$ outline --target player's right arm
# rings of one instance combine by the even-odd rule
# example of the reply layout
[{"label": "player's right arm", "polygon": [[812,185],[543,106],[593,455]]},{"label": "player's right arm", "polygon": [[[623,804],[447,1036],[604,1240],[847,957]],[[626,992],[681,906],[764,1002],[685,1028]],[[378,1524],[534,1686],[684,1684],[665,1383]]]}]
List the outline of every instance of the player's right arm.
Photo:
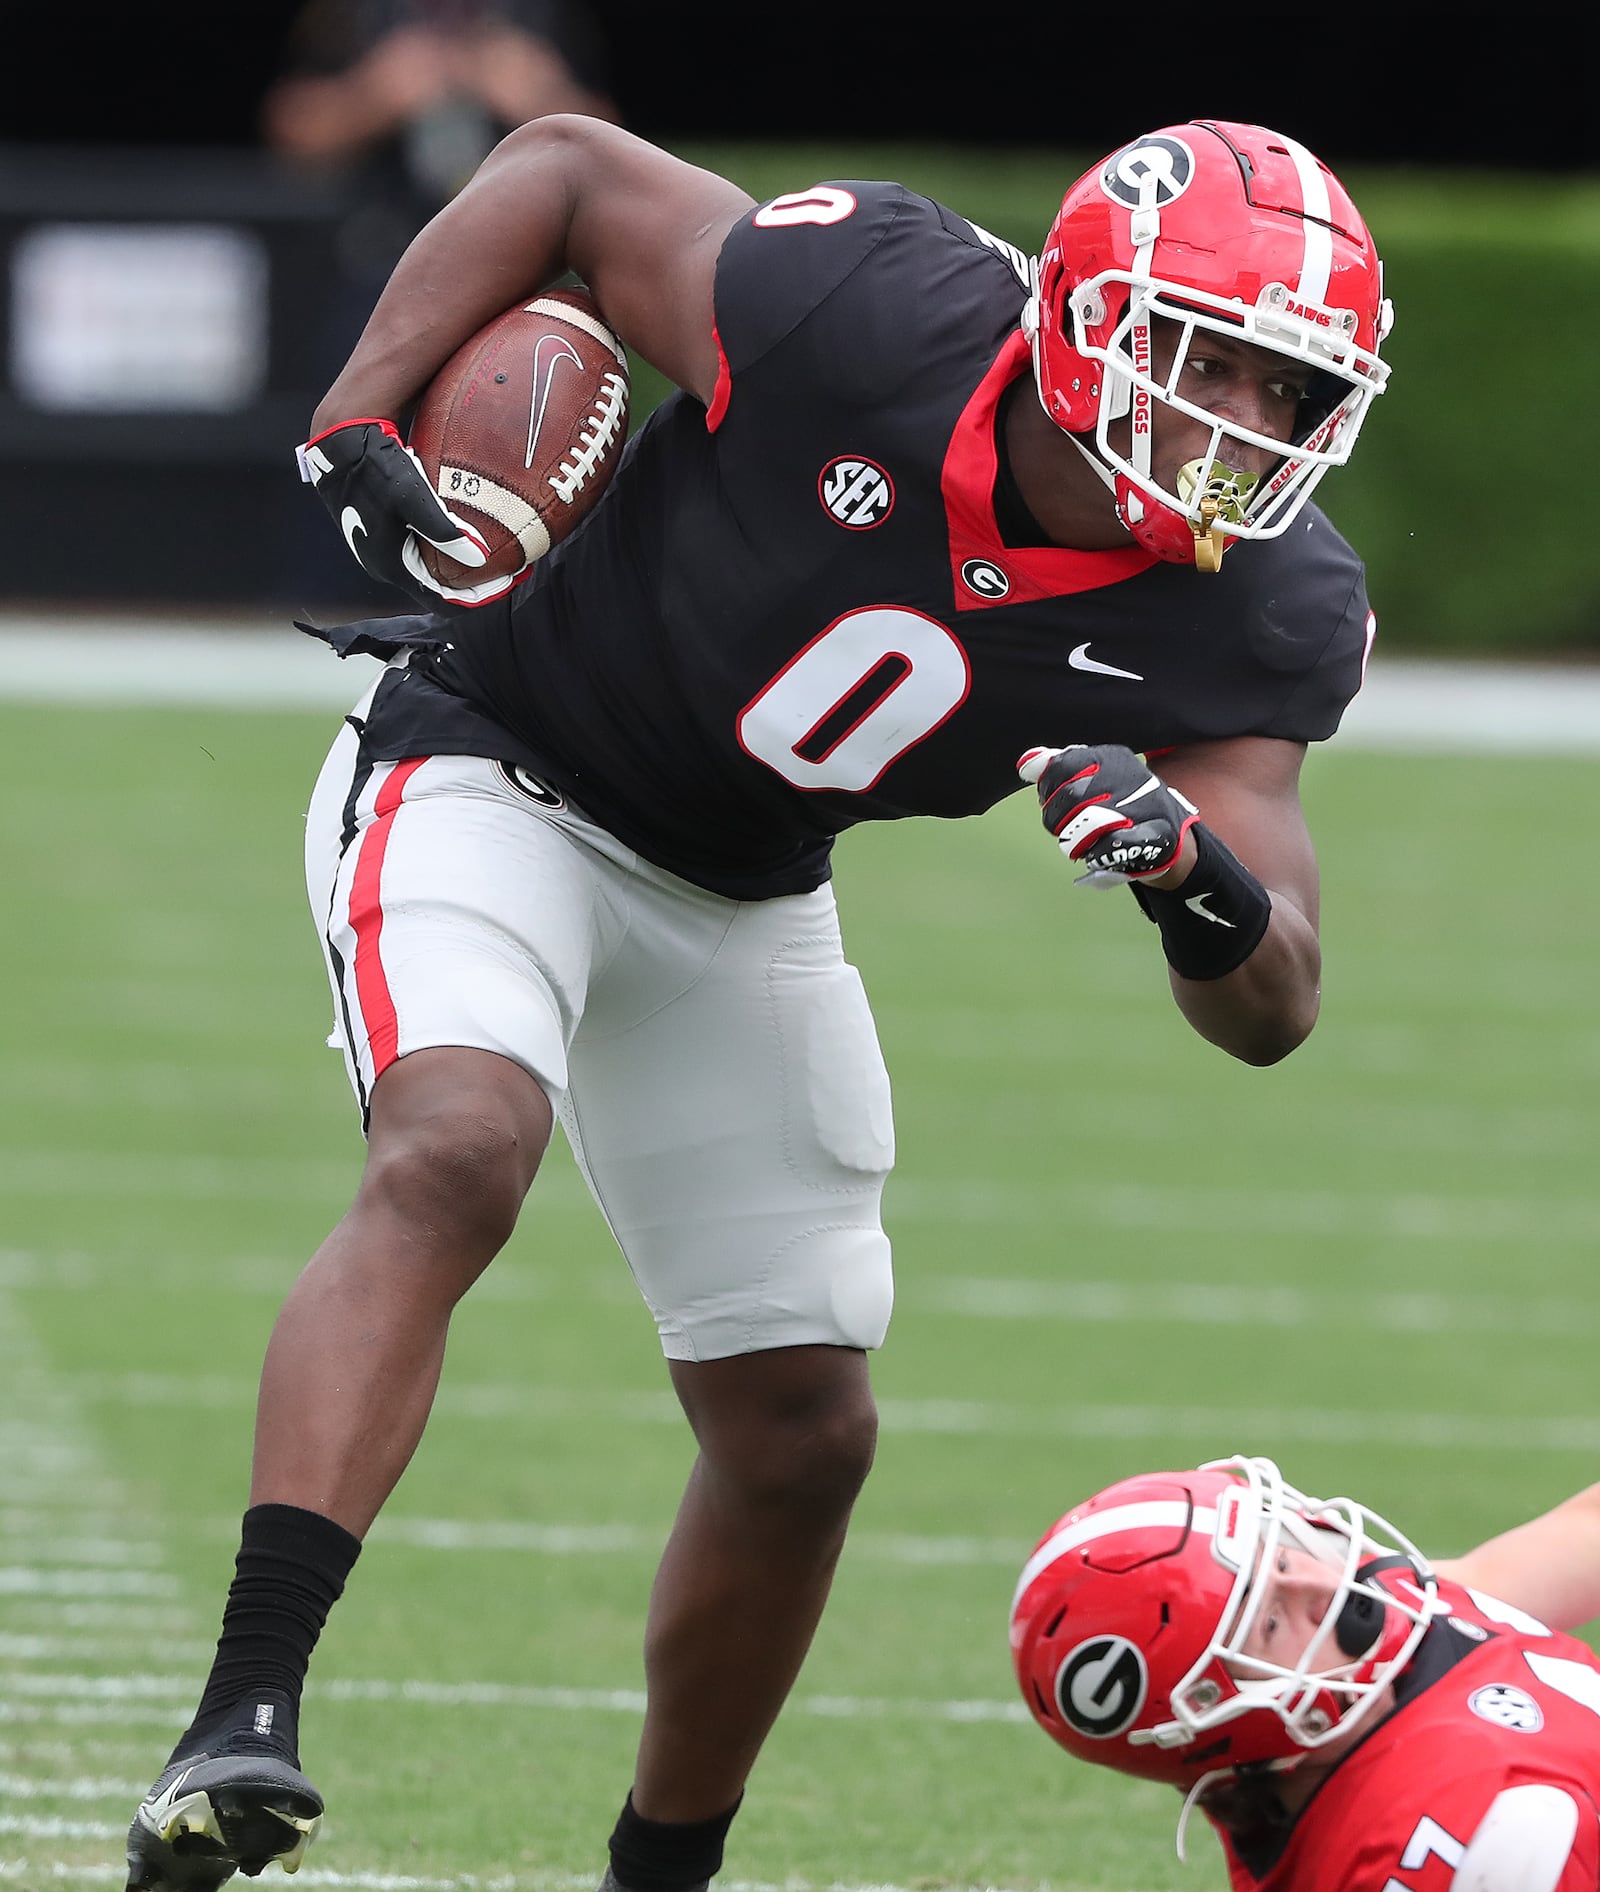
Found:
[{"label": "player's right arm", "polygon": [[313,416],[312,435],[360,416],[394,418],[407,407],[459,345],[495,316],[571,270],[586,282],[618,335],[673,382],[710,404],[719,368],[713,325],[714,269],[725,235],[754,200],[736,186],[599,119],[552,114],[520,127],[497,146],[461,193],[430,221],[401,257],[347,363]]},{"label": "player's right arm", "polygon": [[447,511],[401,437],[397,421],[458,347],[492,319],[572,270],[586,282],[617,334],[674,382],[710,405],[721,367],[713,303],[717,259],[728,230],[753,201],[737,187],[598,119],[554,114],[531,122],[501,141],[462,192],[409,245],[381,294],[351,357],[315,411],[300,466],[367,572],[422,599],[480,606],[502,596],[516,581],[515,576],[445,587],[419,557],[424,540],[470,571],[486,563],[487,550],[468,522]]},{"label": "player's right arm", "polygon": [[1556,1629],[1569,1630],[1600,1619],[1600,1484],[1594,1484],[1541,1515],[1483,1543],[1460,1558],[1435,1565],[1441,1575],[1514,1605]]}]

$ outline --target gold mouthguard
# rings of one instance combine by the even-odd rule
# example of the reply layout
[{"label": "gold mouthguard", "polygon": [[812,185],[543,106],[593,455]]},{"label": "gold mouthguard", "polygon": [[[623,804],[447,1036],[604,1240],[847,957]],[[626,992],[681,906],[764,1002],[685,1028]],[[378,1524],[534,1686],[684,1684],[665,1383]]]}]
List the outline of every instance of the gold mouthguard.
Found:
[{"label": "gold mouthguard", "polygon": [[1218,572],[1229,541],[1224,527],[1243,523],[1247,499],[1258,481],[1258,475],[1234,471],[1219,459],[1206,463],[1198,459],[1182,464],[1176,476],[1177,491],[1185,506],[1198,511],[1198,522],[1191,521],[1195,542],[1196,569],[1209,572]]}]

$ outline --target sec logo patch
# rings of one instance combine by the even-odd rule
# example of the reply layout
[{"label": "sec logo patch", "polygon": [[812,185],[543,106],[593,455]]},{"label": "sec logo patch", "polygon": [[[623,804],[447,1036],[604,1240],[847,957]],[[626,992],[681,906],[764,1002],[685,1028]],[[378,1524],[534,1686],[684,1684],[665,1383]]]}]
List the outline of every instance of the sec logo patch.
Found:
[{"label": "sec logo patch", "polygon": [[1544,1720],[1542,1710],[1536,1700],[1520,1688],[1504,1684],[1493,1684],[1478,1689],[1469,1697],[1468,1706],[1475,1715],[1507,1730],[1532,1733],[1541,1730]]},{"label": "sec logo patch", "polygon": [[858,456],[839,456],[827,463],[819,475],[818,494],[823,507],[836,523],[850,530],[864,530],[880,525],[893,509],[895,495],[893,483],[886,471],[872,461]]}]

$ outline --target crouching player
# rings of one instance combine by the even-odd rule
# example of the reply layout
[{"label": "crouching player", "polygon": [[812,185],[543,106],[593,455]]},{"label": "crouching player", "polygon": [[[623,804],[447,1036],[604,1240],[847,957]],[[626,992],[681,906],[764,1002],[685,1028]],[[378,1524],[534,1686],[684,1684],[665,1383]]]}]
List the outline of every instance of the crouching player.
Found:
[{"label": "crouching player", "polygon": [[1177,1841],[1194,1806],[1218,1831],[1234,1892],[1592,1892],[1600,1885],[1600,1658],[1564,1631],[1600,1615],[1600,1484],[1448,1564],[1431,1565],[1399,1531],[1352,1499],[1316,1500],[1286,1484],[1272,1460],[1240,1457],[1120,1481],[1053,1524],[1024,1567],[1011,1610],[1011,1644],[1022,1691],[1039,1725],[1076,1757],[1178,1787],[1186,1796]]}]

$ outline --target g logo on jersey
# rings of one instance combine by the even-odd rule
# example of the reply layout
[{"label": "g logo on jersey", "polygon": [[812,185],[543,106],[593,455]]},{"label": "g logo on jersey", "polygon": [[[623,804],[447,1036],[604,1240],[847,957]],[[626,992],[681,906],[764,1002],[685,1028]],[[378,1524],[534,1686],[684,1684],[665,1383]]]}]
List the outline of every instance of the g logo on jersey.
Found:
[{"label": "g logo on jersey", "polygon": [[1006,596],[1010,588],[1009,578],[1001,568],[988,559],[970,558],[961,566],[961,578],[968,588],[976,595],[987,600],[996,600]]},{"label": "g logo on jersey", "polygon": [[1478,1689],[1469,1697],[1468,1705],[1472,1712],[1481,1718],[1507,1730],[1536,1734],[1542,1727],[1544,1720],[1542,1709],[1536,1700],[1520,1688],[1503,1684],[1493,1684]]},{"label": "g logo on jersey", "polygon": [[1107,163],[1100,178],[1101,188],[1114,200],[1136,210],[1142,205],[1147,179],[1155,179],[1154,206],[1159,208],[1172,202],[1189,187],[1196,165],[1190,148],[1178,138],[1161,136],[1142,139],[1118,152]]},{"label": "g logo on jersey", "polygon": [[864,530],[880,524],[892,511],[895,496],[893,484],[888,474],[874,462],[857,456],[839,456],[827,463],[819,474],[818,493],[823,506],[834,522],[852,530]]},{"label": "g logo on jersey", "polygon": [[1079,1735],[1096,1740],[1116,1737],[1133,1723],[1144,1703],[1148,1686],[1148,1671],[1140,1648],[1119,1635],[1099,1635],[1080,1644],[1067,1654],[1057,1671],[1055,1689],[1058,1709],[1070,1727]]}]

